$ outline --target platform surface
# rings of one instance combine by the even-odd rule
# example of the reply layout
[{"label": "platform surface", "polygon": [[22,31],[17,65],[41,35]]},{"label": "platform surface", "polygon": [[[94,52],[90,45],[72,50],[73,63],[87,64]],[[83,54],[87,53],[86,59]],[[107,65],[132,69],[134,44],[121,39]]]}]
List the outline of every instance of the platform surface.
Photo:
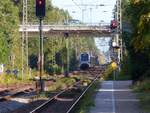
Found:
[{"label": "platform surface", "polygon": [[140,108],[139,104],[139,100],[137,98],[135,93],[133,93],[129,87],[132,83],[132,81],[104,81],[101,83],[101,87],[97,90],[97,93],[95,99],[95,106],[90,109],[90,113],[143,113]]}]

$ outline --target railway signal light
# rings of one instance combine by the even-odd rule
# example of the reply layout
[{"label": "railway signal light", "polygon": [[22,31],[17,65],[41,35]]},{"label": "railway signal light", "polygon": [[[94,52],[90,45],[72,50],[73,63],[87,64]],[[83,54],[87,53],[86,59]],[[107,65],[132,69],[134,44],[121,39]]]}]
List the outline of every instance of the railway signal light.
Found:
[{"label": "railway signal light", "polygon": [[45,0],[36,0],[36,16],[40,18],[43,18],[45,15],[45,2],[46,4]]},{"label": "railway signal light", "polygon": [[117,63],[116,62],[112,62],[111,65],[114,70],[117,68]]},{"label": "railway signal light", "polygon": [[116,29],[117,27],[117,21],[113,20],[111,22],[110,28],[112,29]]}]

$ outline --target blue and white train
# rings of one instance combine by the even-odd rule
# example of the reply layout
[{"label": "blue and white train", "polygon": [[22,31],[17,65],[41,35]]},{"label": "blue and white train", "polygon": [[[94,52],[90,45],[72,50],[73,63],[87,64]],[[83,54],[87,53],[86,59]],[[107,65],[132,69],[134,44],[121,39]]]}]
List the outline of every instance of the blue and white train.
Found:
[{"label": "blue and white train", "polygon": [[80,59],[80,63],[79,66],[81,70],[85,70],[89,68],[90,66],[90,55],[89,54],[85,52],[86,53],[81,53],[80,56],[79,61]]},{"label": "blue and white train", "polygon": [[81,53],[80,55],[79,62],[80,62],[79,66],[81,70],[86,70],[91,67],[93,67],[97,65],[99,65],[98,57],[96,56],[92,56],[86,52],[85,53]]}]

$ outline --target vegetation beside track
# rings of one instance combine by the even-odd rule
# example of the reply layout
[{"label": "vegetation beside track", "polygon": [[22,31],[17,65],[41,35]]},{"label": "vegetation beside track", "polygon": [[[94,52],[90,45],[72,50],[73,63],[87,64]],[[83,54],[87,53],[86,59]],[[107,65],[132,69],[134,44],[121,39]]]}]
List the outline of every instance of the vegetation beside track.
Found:
[{"label": "vegetation beside track", "polygon": [[124,69],[122,69],[119,73],[119,70],[117,69],[113,69],[111,65],[108,65],[104,72],[103,77],[102,75],[102,79],[107,80],[114,80],[114,71],[115,73],[115,80],[131,80],[131,76],[130,75],[126,75],[124,72]]},{"label": "vegetation beside track", "polygon": [[143,80],[145,81],[137,82],[138,83],[134,84],[133,89],[137,94],[137,95],[140,100],[140,105],[143,110],[148,113],[150,113],[150,80]]},{"label": "vegetation beside track", "polygon": [[57,82],[54,82],[51,86],[50,85],[48,90],[51,91],[59,90],[64,89],[69,86],[70,86],[76,82],[75,78],[71,78],[63,77],[65,78],[60,78],[55,81]]},{"label": "vegetation beside track", "polygon": [[99,81],[97,80],[90,88],[79,102],[77,106],[75,107],[74,112],[75,113],[87,113],[89,111],[90,107],[95,106],[94,101],[94,97],[96,93],[96,90],[99,86]]},{"label": "vegetation beside track", "polygon": [[82,83],[83,81],[83,86],[85,82],[86,83],[88,84],[88,83],[92,81],[86,78],[81,75],[75,75],[71,77],[65,77],[56,79],[56,83],[55,81],[51,86],[49,86],[48,90],[51,91],[61,90],[73,85],[74,83],[80,80]]},{"label": "vegetation beside track", "polygon": [[102,75],[102,79],[106,80],[110,80],[113,79],[113,67],[112,69],[111,65],[108,65],[104,72],[103,77]]},{"label": "vegetation beside track", "polygon": [[133,84],[133,88],[138,94],[140,101],[142,109],[150,113],[150,29],[150,1],[148,0],[122,0],[123,4],[122,8],[123,14],[123,21],[125,24],[126,22],[129,27],[128,29],[124,28],[123,29],[123,40],[125,44],[126,48],[126,54],[124,54],[124,58],[122,64],[122,74],[126,75],[130,75],[132,77],[129,77],[133,80],[134,86]]},{"label": "vegetation beside track", "polygon": [[6,86],[7,84],[7,86],[15,84],[15,85],[20,84],[30,83],[31,81],[27,75],[26,78],[23,78],[17,77],[13,75],[6,75],[2,74],[4,75],[0,75],[0,85]]}]

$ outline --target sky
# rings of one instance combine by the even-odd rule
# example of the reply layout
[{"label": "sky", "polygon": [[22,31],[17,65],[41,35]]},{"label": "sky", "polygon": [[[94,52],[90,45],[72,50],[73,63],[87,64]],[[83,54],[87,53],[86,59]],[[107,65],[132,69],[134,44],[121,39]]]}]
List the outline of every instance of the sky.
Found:
[{"label": "sky", "polygon": [[[85,23],[98,23],[102,22],[107,23],[111,23],[109,22],[113,19],[113,15],[112,12],[114,8],[114,6],[116,2],[116,0],[52,0],[53,5],[57,7],[61,8],[68,11],[69,13],[73,18],[73,19],[77,19],[84,22]],[[100,4],[104,4],[106,6],[100,6]],[[85,6],[86,5],[88,6]]]}]

